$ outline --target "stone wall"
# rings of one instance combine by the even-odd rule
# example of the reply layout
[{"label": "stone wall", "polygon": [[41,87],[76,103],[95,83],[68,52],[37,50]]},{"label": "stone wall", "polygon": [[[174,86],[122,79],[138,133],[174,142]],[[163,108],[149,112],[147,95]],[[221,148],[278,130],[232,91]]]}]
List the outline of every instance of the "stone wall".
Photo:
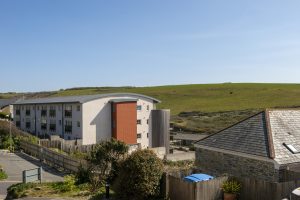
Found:
[{"label": "stone wall", "polygon": [[247,158],[236,155],[228,154],[200,148],[196,148],[196,164],[198,169],[202,171],[211,175],[217,176],[221,175],[226,174],[238,177],[246,177],[263,180],[275,182],[279,181],[279,175],[278,170],[274,169],[274,163],[261,160]]}]

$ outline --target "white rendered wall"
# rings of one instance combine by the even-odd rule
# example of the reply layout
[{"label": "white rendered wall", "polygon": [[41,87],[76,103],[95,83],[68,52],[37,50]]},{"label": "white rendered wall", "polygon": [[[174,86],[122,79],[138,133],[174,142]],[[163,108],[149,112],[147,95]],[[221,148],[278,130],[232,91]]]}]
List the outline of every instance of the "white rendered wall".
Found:
[{"label": "white rendered wall", "polygon": [[[139,99],[137,103],[137,106],[142,106],[142,108],[141,110],[137,110],[137,119],[142,121],[141,122],[140,126],[138,123],[137,128],[137,133],[140,134],[141,134],[141,138],[139,138],[137,139],[137,143],[140,143],[142,149],[149,147],[150,145],[149,140],[150,142],[151,134],[152,134],[151,129],[151,120],[150,118],[151,114],[151,110],[152,110],[154,105],[153,105],[152,101],[148,101],[144,99]],[[149,110],[148,111],[147,106],[149,106]],[[148,119],[148,123],[147,125],[147,121]],[[147,134],[148,132],[148,136],[147,138]]]},{"label": "white rendered wall", "polygon": [[[99,99],[87,102],[83,104],[83,144],[93,144],[98,142],[101,140],[106,140],[112,138],[111,125],[111,105],[110,100],[115,99],[137,98],[130,96],[125,96],[123,97],[112,97]],[[137,126],[137,133],[142,133],[142,139],[137,139],[137,143],[140,143],[142,148],[147,148],[149,145],[149,138],[146,137],[148,132],[150,137],[151,133],[150,126],[150,119],[147,125],[147,119],[149,119],[151,111],[154,107],[153,100],[143,99],[139,99],[136,105],[142,105],[142,110],[137,112],[137,119],[142,119],[142,124]],[[149,110],[147,110],[147,105],[149,105]]]}]

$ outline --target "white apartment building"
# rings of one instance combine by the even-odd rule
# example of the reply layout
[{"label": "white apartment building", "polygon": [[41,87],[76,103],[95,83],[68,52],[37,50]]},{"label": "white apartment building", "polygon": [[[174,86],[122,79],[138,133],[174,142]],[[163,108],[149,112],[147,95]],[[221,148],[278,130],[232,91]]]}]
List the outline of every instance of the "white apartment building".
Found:
[{"label": "white apartment building", "polygon": [[48,137],[52,135],[58,135],[62,138],[69,140],[80,139],[84,145],[97,143],[98,141],[110,139],[112,137],[123,141],[128,144],[139,144],[141,148],[151,147],[151,111],[156,108],[156,104],[161,102],[154,98],[143,95],[130,93],[113,93],[109,94],[61,97],[19,100],[13,104],[14,123],[20,129],[42,138]]}]

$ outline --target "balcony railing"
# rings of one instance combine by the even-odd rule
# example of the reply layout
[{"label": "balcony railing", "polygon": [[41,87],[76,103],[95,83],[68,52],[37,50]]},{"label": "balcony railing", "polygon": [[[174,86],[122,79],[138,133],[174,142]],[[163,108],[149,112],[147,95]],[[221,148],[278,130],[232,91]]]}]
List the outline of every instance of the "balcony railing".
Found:
[{"label": "balcony railing", "polygon": [[72,111],[68,110],[65,110],[65,117],[70,118],[72,117]]},{"label": "balcony railing", "polygon": [[49,112],[49,116],[52,117],[56,117],[56,110],[50,110]]}]

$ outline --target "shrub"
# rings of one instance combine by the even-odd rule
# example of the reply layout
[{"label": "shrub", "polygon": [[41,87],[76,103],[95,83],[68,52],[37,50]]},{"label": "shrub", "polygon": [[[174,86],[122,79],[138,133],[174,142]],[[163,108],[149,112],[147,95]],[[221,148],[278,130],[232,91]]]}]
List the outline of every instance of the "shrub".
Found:
[{"label": "shrub", "polygon": [[94,175],[90,178],[90,182],[92,186],[92,190],[94,190],[104,185],[105,181],[107,181],[111,182],[114,180],[118,173],[119,167],[119,162],[124,159],[124,158],[128,151],[128,147],[124,142],[113,139],[109,140],[111,141],[103,141],[96,145],[96,147],[92,150],[87,158],[88,161],[92,164],[93,168],[92,170],[98,172],[92,174]]},{"label": "shrub", "polygon": [[72,175],[68,175],[64,177],[64,181],[61,187],[60,186],[60,191],[63,192],[73,191],[76,188],[75,183],[75,177]]},{"label": "shrub", "polygon": [[8,176],[7,175],[4,171],[0,170],[0,180],[8,179],[7,178]]},{"label": "shrub", "polygon": [[222,189],[224,193],[237,194],[239,193],[241,189],[241,185],[238,181],[234,180],[228,180],[224,182],[222,186]]},{"label": "shrub", "polygon": [[25,193],[26,195],[26,190],[31,189],[29,188],[33,188],[38,184],[34,183],[17,183],[19,184],[15,184],[11,186],[7,189],[8,196],[12,197],[13,199],[22,197],[26,196]]},{"label": "shrub", "polygon": [[193,145],[190,145],[189,148],[190,151],[195,151],[196,149],[197,148]]},{"label": "shrub", "polygon": [[91,181],[92,173],[92,169],[93,168],[89,167],[86,169],[81,165],[80,165],[76,174],[75,175],[76,183],[77,185],[85,183],[90,183]]},{"label": "shrub", "polygon": [[160,182],[163,172],[163,165],[162,161],[158,158],[154,152],[150,150],[139,150],[134,152],[122,163],[121,168],[120,174],[117,182],[115,185],[115,192],[117,193],[118,199],[127,199],[138,200],[154,198],[159,196],[160,190]]}]

